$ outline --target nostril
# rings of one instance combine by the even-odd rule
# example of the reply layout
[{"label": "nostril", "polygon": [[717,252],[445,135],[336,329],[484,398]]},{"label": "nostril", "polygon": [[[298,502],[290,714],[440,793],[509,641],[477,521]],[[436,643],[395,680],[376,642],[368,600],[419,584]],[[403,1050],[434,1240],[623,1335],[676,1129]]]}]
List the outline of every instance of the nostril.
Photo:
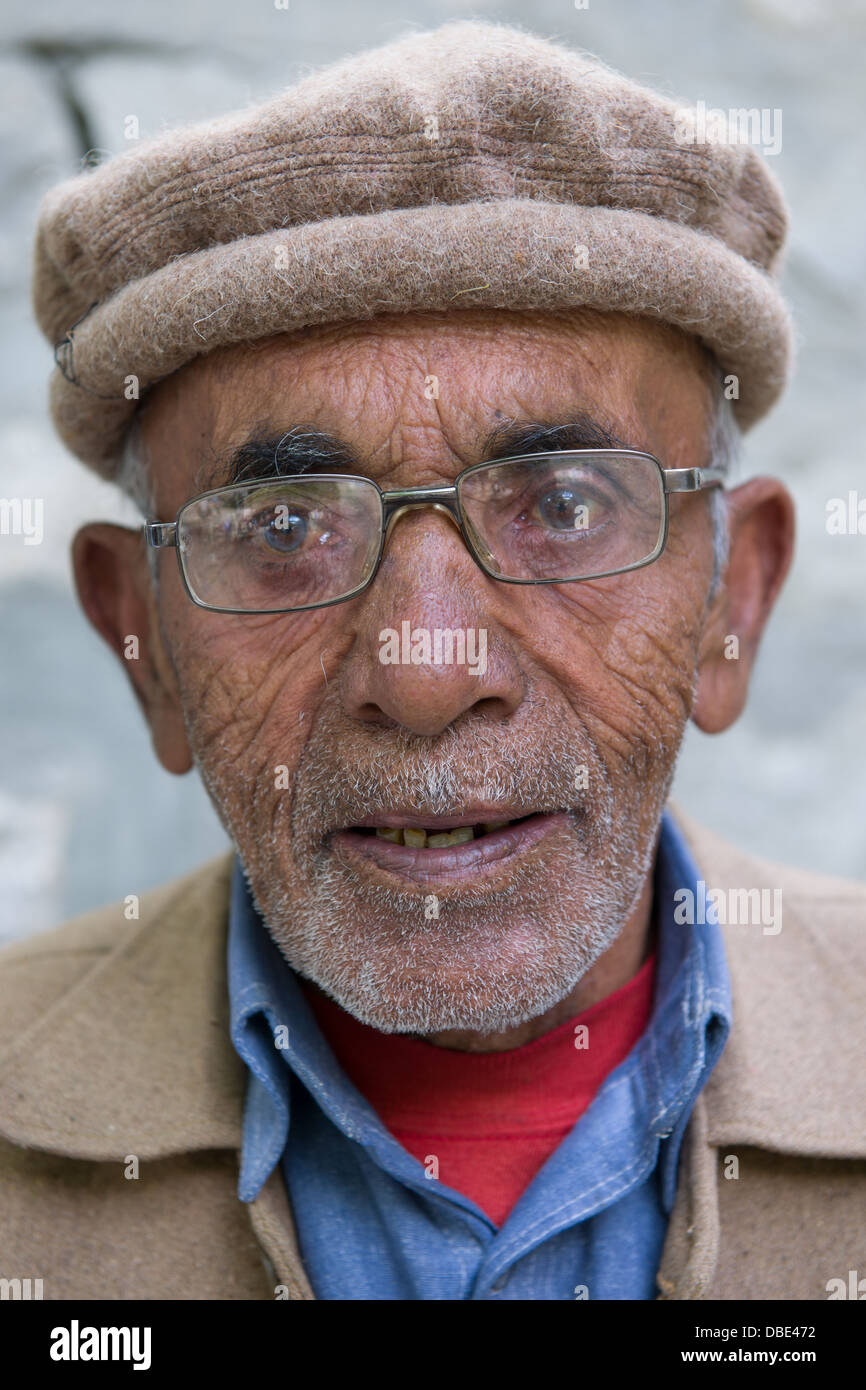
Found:
[{"label": "nostril", "polygon": [[487,696],[477,701],[472,707],[472,712],[488,718],[500,720],[507,718],[513,713],[513,703],[507,699],[497,696]]},{"label": "nostril", "polygon": [[384,729],[396,729],[402,727],[399,721],[386,713],[379,705],[369,700],[359,707],[353,712],[356,719],[365,723],[376,725]]}]

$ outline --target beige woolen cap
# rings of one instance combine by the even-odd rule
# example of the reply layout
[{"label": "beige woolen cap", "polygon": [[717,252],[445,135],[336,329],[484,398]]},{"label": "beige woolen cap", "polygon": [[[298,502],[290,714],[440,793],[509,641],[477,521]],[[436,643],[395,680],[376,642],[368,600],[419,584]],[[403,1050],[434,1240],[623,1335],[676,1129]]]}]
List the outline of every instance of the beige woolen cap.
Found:
[{"label": "beige woolen cap", "polygon": [[738,419],[745,429],[771,408],[786,383],[791,353],[791,326],[776,281],[787,211],[779,186],[756,150],[745,144],[699,143],[682,106],[609,70],[596,59],[507,26],[456,21],[335,63],[253,109],[162,135],[58,186],[45,197],[37,227],[33,296],[38,323],[56,349],[50,407],[59,434],[76,456],[108,478],[113,476],[139,391],[216,347],[304,327],[403,312],[463,308],[565,310],[579,306],[628,312],[668,322],[698,337],[739,382]]}]

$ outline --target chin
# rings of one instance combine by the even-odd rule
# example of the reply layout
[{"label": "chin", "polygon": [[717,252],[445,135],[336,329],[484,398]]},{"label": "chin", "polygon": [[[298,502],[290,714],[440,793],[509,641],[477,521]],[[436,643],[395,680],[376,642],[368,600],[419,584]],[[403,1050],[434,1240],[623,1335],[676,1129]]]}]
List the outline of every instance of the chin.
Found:
[{"label": "chin", "polygon": [[302,930],[303,912],[293,919],[291,937],[278,943],[291,964],[358,1020],[383,1032],[426,1034],[456,1030],[496,1033],[520,1026],[560,1004],[617,935],[620,921],[606,933],[595,920],[591,932],[576,927],[573,910],[564,916],[549,916],[544,923],[523,916],[517,921],[490,920],[490,914],[478,914],[480,920],[462,922],[459,932],[442,923],[428,923],[425,931],[371,924],[366,929],[356,916],[352,928],[325,927],[320,920],[312,930]]}]

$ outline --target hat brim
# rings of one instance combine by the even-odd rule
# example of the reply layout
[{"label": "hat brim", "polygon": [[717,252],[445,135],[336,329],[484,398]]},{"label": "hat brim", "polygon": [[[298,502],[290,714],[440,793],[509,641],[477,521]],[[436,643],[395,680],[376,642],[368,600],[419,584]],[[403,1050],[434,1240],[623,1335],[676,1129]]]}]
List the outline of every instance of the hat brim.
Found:
[{"label": "hat brim", "polygon": [[582,307],[642,316],[669,323],[698,338],[738,382],[733,405],[741,428],[747,429],[770,409],[783,389],[789,370],[793,338],[789,314],[774,279],[710,235],[640,212],[522,199],[500,199],[451,205],[437,204],[364,216],[341,217],[247,237],[177,258],[95,306],[75,329],[51,384],[51,411],[59,433],[71,451],[105,477],[113,477],[139,393],[195,358],[220,347],[330,323],[362,321],[382,315],[466,308],[563,311]]}]

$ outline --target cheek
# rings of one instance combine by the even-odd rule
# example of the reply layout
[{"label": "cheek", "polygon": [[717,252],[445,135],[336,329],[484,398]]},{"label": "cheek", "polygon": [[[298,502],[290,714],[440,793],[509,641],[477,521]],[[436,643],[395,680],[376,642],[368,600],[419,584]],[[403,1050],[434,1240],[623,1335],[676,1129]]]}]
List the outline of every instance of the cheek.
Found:
[{"label": "cheek", "polygon": [[677,746],[694,698],[702,606],[699,587],[689,580],[672,584],[660,561],[642,571],[597,582],[535,590],[520,606],[520,618],[508,622],[512,636],[554,682],[604,754],[617,761],[633,763],[637,749]]},{"label": "cheek", "polygon": [[217,780],[230,770],[233,778],[247,786],[261,778],[268,768],[284,766],[293,772],[315,718],[316,709],[327,688],[323,652],[331,659],[333,620],[322,614],[294,615],[230,615],[210,613],[188,604],[166,627],[179,680],[183,708],[194,753]]},{"label": "cheek", "polygon": [[643,604],[638,614],[626,614],[611,633],[605,657],[607,676],[605,709],[599,712],[610,727],[632,746],[626,757],[632,758],[639,743],[651,751],[655,744],[662,753],[678,746],[695,697],[699,628],[678,610],[673,612],[662,602]]}]

